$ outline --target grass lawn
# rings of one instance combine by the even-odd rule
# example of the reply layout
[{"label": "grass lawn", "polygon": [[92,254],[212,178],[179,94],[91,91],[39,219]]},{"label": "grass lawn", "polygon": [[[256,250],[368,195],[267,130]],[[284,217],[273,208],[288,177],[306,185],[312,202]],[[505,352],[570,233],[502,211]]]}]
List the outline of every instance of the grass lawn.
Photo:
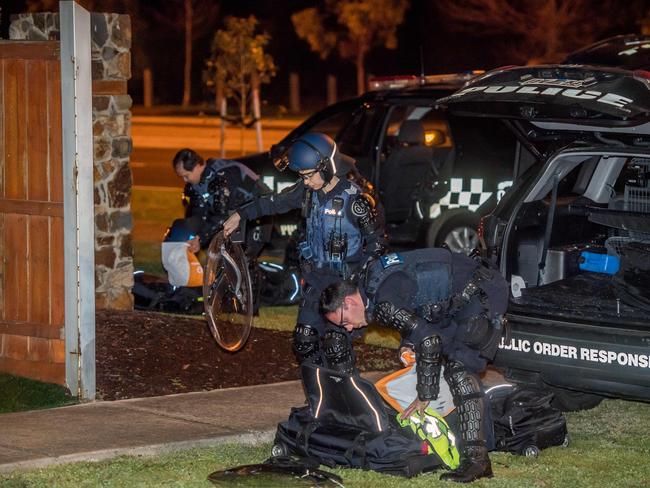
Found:
[{"label": "grass lawn", "polygon": [[70,396],[65,388],[59,385],[41,382],[25,378],[13,376],[5,373],[0,373],[0,414],[4,413],[55,407],[76,403],[76,398]]},{"label": "grass lawn", "polygon": [[[614,486],[618,488],[650,486],[650,439],[647,434],[650,421],[650,404],[608,400],[593,410],[566,414],[573,443],[567,448],[556,447],[541,452],[540,458],[529,458],[499,453],[491,454],[495,477],[489,480],[481,480],[470,485],[477,487],[554,487],[585,488]],[[261,462],[269,455],[269,443],[256,446],[232,445],[198,449],[152,457],[123,457],[110,461],[95,463],[78,463],[31,471],[0,475],[0,487],[79,487],[92,486],[113,487],[136,486],[213,486],[205,479],[212,471],[242,464]],[[355,470],[336,469],[336,473],[342,476],[346,487],[407,487],[458,486],[451,483],[439,482],[437,474],[428,474],[409,480]],[[272,485],[270,481],[257,479],[255,484],[237,486],[289,486],[286,482]]]}]

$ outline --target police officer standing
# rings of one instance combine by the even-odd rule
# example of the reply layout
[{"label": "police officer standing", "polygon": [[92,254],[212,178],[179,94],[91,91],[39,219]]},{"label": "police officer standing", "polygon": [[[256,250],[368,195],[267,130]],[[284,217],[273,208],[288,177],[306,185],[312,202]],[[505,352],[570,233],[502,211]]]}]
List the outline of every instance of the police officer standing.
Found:
[{"label": "police officer standing", "polygon": [[306,239],[299,244],[301,270],[304,281],[303,297],[293,338],[293,346],[299,362],[309,361],[322,365],[329,355],[352,369],[353,365],[352,356],[344,358],[338,357],[338,350],[352,351],[349,345],[350,337],[335,328],[326,331],[327,323],[319,312],[319,299],[321,291],[329,284],[351,276],[373,257],[380,255],[384,251],[385,239],[384,231],[372,197],[362,191],[357,184],[338,174],[349,159],[338,152],[336,143],[327,135],[320,133],[307,133],[295,141],[281,159],[274,163],[282,171],[287,167],[300,175],[300,181],[280,193],[254,199],[251,203],[239,208],[223,225],[226,236],[238,228],[241,219],[248,220],[267,215],[282,214],[294,209],[302,209],[302,215],[306,220]]},{"label": "police officer standing", "polygon": [[422,412],[429,402],[438,396],[441,365],[444,365],[444,376],[449,385],[459,416],[461,464],[455,471],[441,475],[442,479],[460,482],[469,482],[479,478],[493,476],[488,453],[488,442],[491,438],[486,420],[487,409],[478,373],[484,371],[488,361],[494,359],[502,333],[502,323],[508,300],[508,286],[500,274],[475,259],[443,249],[422,249],[408,252],[387,254],[371,265],[360,282],[360,287],[350,281],[337,282],[326,288],[321,297],[321,311],[329,321],[350,331],[361,328],[372,322],[399,330],[403,346],[412,347],[416,351],[417,398],[402,414],[407,417],[416,410]]}]

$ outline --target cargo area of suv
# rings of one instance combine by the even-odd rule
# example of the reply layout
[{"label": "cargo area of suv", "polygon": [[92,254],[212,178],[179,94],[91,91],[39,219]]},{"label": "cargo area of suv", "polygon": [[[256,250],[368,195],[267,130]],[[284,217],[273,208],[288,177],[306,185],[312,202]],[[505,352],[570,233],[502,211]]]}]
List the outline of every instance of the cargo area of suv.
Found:
[{"label": "cargo area of suv", "polygon": [[[544,184],[540,182],[514,216],[507,246],[506,274],[510,277],[512,294],[511,311],[557,318],[611,324],[622,322],[650,326],[647,315],[650,311],[650,277],[638,276],[634,272],[650,260],[650,158],[594,153],[580,151],[557,159],[556,169]],[[646,299],[648,308],[641,308]]]},{"label": "cargo area of suv", "polygon": [[[604,396],[650,401],[650,79],[648,73],[589,66],[557,65],[501,69],[475,79],[461,90],[441,101],[447,108],[451,120],[465,119],[484,134],[501,123],[515,136],[513,184],[491,214],[482,219],[481,227],[486,257],[494,259],[511,286],[507,333],[500,345],[494,364],[503,368],[509,378],[554,390],[564,409],[576,409],[592,407]],[[474,164],[481,164],[481,154],[476,154]]]}]

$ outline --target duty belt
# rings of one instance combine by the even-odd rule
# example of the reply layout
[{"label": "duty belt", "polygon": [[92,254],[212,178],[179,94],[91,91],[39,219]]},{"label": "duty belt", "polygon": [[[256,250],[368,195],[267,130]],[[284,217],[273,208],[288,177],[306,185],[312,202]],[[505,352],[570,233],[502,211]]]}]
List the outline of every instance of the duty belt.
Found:
[{"label": "duty belt", "polygon": [[462,291],[452,296],[450,301],[450,305],[447,312],[447,316],[453,316],[462,308],[470,302],[473,296],[479,295],[479,299],[484,310],[489,310],[489,306],[487,296],[484,291],[480,288],[479,283],[492,278],[491,273],[486,269],[482,267],[478,267],[474,272],[471,279],[465,286]]},{"label": "duty belt", "polygon": [[302,260],[301,265],[301,270],[303,274],[312,273],[321,273],[331,275],[336,275],[340,277],[344,280],[350,278],[358,268],[359,262],[344,262],[340,263],[340,266],[331,266],[331,263],[316,263],[312,260]]},{"label": "duty belt", "polygon": [[[459,311],[470,302],[475,295],[479,295],[479,299],[484,310],[489,313],[489,305],[487,296],[478,284],[482,281],[492,279],[491,273],[483,267],[479,267],[474,272],[471,279],[459,293],[453,295],[449,298],[435,303],[427,303],[420,307],[420,315],[430,322],[438,322],[445,318],[453,317]],[[501,316],[497,316],[492,322],[496,328],[500,328],[501,320]]]}]

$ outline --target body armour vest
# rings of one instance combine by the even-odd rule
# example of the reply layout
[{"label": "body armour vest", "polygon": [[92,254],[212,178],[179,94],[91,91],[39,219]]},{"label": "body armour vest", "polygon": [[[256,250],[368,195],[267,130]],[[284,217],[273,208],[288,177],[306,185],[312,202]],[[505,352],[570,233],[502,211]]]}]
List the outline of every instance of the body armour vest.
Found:
[{"label": "body armour vest", "polygon": [[350,208],[354,199],[358,197],[361,192],[358,186],[351,182],[347,182],[340,193],[322,204],[316,196],[312,197],[310,212],[307,221],[307,231],[306,252],[302,252],[303,258],[310,259],[319,268],[327,267],[331,269],[345,271],[346,264],[359,261],[363,250],[362,236],[357,222],[350,219]]},{"label": "body armour vest", "polygon": [[411,301],[417,314],[421,307],[443,301],[452,296],[452,257],[450,252],[445,249],[428,248],[400,253],[392,253],[382,256],[368,269],[365,280],[365,293],[374,302],[374,296],[381,284],[391,275],[398,272],[402,272],[415,279],[417,284],[417,292]]}]

